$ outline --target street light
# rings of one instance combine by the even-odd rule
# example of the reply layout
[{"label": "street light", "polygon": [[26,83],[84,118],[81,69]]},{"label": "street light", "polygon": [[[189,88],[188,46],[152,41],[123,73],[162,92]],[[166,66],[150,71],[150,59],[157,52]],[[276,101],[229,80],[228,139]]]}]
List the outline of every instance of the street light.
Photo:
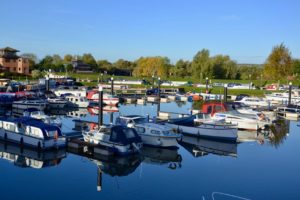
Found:
[{"label": "street light", "polygon": [[208,94],[208,80],[209,80],[207,76],[206,78],[206,94]]}]

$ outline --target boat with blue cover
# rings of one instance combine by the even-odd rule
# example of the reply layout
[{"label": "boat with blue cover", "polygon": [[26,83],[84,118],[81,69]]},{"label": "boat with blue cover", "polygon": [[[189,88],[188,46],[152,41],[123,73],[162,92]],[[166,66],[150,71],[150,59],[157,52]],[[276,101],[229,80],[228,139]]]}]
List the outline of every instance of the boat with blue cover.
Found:
[{"label": "boat with blue cover", "polygon": [[66,146],[66,138],[62,134],[60,128],[56,126],[47,124],[39,120],[33,118],[27,117],[23,117],[15,119],[0,118],[0,138],[4,140],[20,144],[22,146],[28,146],[36,148],[41,149],[61,148]]},{"label": "boat with blue cover", "polygon": [[132,154],[138,152],[139,152],[142,147],[142,143],[141,138],[137,133],[135,129],[122,126],[114,125],[103,125],[98,128],[93,130],[85,131],[83,133],[83,137],[85,142],[89,142],[89,143],[107,147],[113,152],[117,154],[118,155],[123,155]]}]

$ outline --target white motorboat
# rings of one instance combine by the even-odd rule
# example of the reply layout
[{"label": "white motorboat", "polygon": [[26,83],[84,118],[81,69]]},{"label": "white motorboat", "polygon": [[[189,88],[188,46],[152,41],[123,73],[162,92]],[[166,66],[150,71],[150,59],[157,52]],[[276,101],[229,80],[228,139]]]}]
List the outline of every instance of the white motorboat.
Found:
[{"label": "white motorboat", "polygon": [[22,118],[15,119],[9,120],[11,119],[0,119],[0,138],[6,141],[9,141],[20,144],[22,146],[24,145],[34,147],[40,149],[60,148],[66,146],[66,138],[62,134],[60,129],[56,126],[45,124],[45,123],[30,117],[20,117]]},{"label": "white motorboat", "polygon": [[23,116],[28,117],[29,117],[40,120],[47,124],[54,125],[60,127],[62,126],[62,122],[58,118],[49,116],[44,113],[44,111],[41,111],[37,109],[26,109],[23,114]]},{"label": "white motorboat", "polygon": [[[273,93],[265,95],[267,100],[275,104],[288,104],[289,94],[286,90],[286,92],[278,93]],[[291,99],[291,103],[294,104],[298,104],[300,101],[299,90],[292,90]]]},{"label": "white motorboat", "polygon": [[85,89],[87,88],[81,87],[62,87],[64,88],[59,88],[55,90],[54,89],[54,94],[58,96],[64,96],[68,94],[71,95],[82,97],[86,97],[87,90]]},{"label": "white motorboat", "polygon": [[236,141],[237,137],[237,127],[232,125],[226,124],[222,122],[212,121],[214,120],[206,121],[205,121],[199,125],[200,124],[196,125],[195,124],[194,120],[197,118],[196,115],[191,115],[191,116],[173,119],[168,120],[168,122],[164,123],[165,125],[178,131],[183,133],[183,134],[201,137],[206,138],[224,140],[232,141]]},{"label": "white motorboat", "polygon": [[137,133],[135,129],[122,126],[103,125],[98,129],[86,131],[83,132],[83,135],[84,141],[94,144],[104,146],[108,148],[113,152],[119,155],[123,155],[132,154],[140,151],[142,144],[141,138]]},{"label": "white motorboat", "polygon": [[60,98],[49,98],[47,99],[48,107],[48,108],[55,109],[59,109],[63,108],[67,105],[68,101],[64,99]]},{"label": "white motorboat", "polygon": [[164,125],[160,124],[152,123],[145,117],[137,115],[129,115],[127,116],[121,116],[116,119],[116,124],[134,128],[141,137],[142,141],[145,145],[149,145],[159,147],[171,147],[169,148],[176,147],[178,146],[177,140],[181,138],[181,134],[177,133],[176,133],[170,128]]},{"label": "white motorboat", "polygon": [[69,101],[67,105],[71,107],[86,108],[88,107],[89,103],[89,101],[84,97],[83,97],[72,95],[69,96],[68,97],[67,95],[66,100]]},{"label": "white motorboat", "polygon": [[40,110],[44,110],[45,109],[47,104],[46,101],[42,100],[20,100],[18,101],[14,101],[12,105],[12,108],[15,109],[19,109],[23,110],[31,108],[35,108]]},{"label": "white motorboat", "polygon": [[254,97],[245,97],[238,101],[234,101],[236,102],[243,103],[248,106],[253,107],[266,107],[271,105],[271,103],[267,100],[262,98]]},{"label": "white motorboat", "polygon": [[269,126],[271,125],[271,121],[262,113],[258,112],[257,114],[242,114],[238,112],[233,110],[233,111],[222,112],[220,113],[215,113],[213,117],[211,118],[218,120],[225,120],[226,123],[230,123],[235,125],[239,128],[237,129],[253,130],[257,130],[264,129]]}]

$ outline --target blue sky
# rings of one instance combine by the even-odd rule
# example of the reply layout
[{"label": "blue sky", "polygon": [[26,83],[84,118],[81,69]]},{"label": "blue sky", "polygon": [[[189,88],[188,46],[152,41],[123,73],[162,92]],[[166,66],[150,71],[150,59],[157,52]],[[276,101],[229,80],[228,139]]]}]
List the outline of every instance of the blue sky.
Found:
[{"label": "blue sky", "polygon": [[300,58],[300,1],[296,0],[174,0],[42,0],[1,0],[0,8],[0,47],[9,46],[19,49],[23,53],[35,53],[40,58],[48,54],[57,53],[61,55],[68,53],[73,54],[92,53],[96,59],[107,59],[111,61],[115,61],[120,58],[134,60],[142,56],[154,56],[159,55],[169,57],[173,63],[182,58],[191,60],[198,50],[205,48],[210,50],[211,55],[225,54],[240,63],[263,63],[271,51],[272,47],[283,42],[292,52],[293,57]]}]

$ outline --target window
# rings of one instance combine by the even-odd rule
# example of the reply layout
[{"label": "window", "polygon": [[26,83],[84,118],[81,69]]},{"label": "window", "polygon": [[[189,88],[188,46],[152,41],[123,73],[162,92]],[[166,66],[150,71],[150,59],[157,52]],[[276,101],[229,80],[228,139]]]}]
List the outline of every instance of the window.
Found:
[{"label": "window", "polygon": [[18,70],[21,71],[21,70],[20,66]]},{"label": "window", "polygon": [[145,133],[145,128],[141,127],[136,127],[137,132],[140,133]]},{"label": "window", "polygon": [[160,133],[160,131],[155,130],[151,130],[151,134],[154,134],[159,135]]},{"label": "window", "polygon": [[217,112],[222,111],[222,106],[215,106],[216,113]]},{"label": "window", "polygon": [[207,113],[211,113],[212,111],[212,106],[208,106],[207,111]]}]

